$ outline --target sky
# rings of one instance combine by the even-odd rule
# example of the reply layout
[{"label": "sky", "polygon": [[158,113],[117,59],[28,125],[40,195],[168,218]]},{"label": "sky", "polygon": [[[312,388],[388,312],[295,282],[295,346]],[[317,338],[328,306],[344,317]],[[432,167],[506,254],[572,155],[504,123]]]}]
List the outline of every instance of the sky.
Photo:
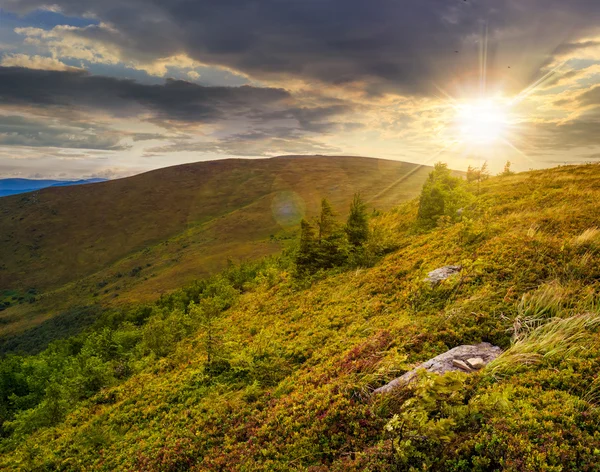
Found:
[{"label": "sky", "polygon": [[116,178],[170,165],[231,157],[254,158],[302,154],[370,156],[426,164],[443,161],[458,170],[486,162],[493,173],[501,170],[508,160],[516,171],[574,163],[600,162],[600,0],[51,0],[2,0],[0,16],[0,177],[43,178]]}]

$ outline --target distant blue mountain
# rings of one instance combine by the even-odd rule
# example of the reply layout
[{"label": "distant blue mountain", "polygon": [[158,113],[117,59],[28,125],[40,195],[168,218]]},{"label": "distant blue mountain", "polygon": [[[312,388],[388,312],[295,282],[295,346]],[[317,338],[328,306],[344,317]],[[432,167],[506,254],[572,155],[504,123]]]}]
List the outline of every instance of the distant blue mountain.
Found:
[{"label": "distant blue mountain", "polygon": [[50,187],[57,187],[66,186],[81,185],[106,181],[106,179],[97,178],[72,181],[50,180],[24,179],[14,178],[7,179],[0,179],[0,197],[25,193],[34,191]]}]

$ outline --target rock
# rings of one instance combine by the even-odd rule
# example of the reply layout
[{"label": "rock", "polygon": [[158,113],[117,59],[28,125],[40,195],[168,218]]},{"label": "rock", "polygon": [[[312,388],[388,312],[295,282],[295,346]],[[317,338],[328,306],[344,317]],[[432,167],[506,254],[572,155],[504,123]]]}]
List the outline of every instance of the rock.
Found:
[{"label": "rock", "polygon": [[471,368],[475,370],[478,370],[482,368],[486,365],[484,360],[479,357],[475,357],[477,358],[471,358],[466,360],[466,364]]},{"label": "rock", "polygon": [[488,343],[482,343],[475,345],[465,345],[454,348],[419,365],[415,368],[384,386],[376,389],[373,394],[386,393],[398,387],[404,386],[411,382],[416,377],[419,370],[424,369],[429,372],[440,374],[452,371],[456,371],[473,372],[473,371],[466,362],[473,361],[473,369],[480,369],[498,357],[502,352],[501,348],[492,345]]},{"label": "rock", "polygon": [[450,265],[434,270],[428,273],[428,276],[425,280],[433,286],[438,284],[442,281],[447,279],[453,275],[458,273],[462,270],[462,266]]},{"label": "rock", "polygon": [[457,359],[453,359],[452,361],[452,365],[466,372],[470,373],[472,370],[464,361]]}]

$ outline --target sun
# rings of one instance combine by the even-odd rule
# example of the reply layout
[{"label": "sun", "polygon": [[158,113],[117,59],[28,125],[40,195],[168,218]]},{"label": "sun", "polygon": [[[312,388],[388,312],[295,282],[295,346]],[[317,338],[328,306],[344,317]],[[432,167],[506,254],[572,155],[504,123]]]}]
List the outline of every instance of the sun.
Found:
[{"label": "sun", "polygon": [[461,141],[470,144],[491,144],[506,138],[510,122],[508,106],[504,104],[499,100],[487,99],[483,99],[455,105],[455,122]]}]

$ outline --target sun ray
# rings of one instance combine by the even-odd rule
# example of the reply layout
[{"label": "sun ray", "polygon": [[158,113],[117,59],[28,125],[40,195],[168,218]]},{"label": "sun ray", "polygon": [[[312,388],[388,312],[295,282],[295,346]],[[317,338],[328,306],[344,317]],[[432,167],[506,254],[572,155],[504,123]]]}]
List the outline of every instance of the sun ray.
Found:
[{"label": "sun ray", "polygon": [[433,85],[436,89],[446,97],[446,99],[453,103],[457,103],[457,100],[448,92],[436,83],[434,81]]},{"label": "sun ray", "polygon": [[384,189],[367,201],[369,203],[379,198],[397,185],[401,183],[418,171],[429,164],[440,155],[458,144],[458,142],[452,142],[443,148],[439,150],[431,156],[424,162],[418,165]]},{"label": "sun ray", "polygon": [[503,140],[503,142],[514,150],[523,157],[530,163],[534,163],[535,161],[528,156],[527,154],[517,147],[511,142],[508,140]]},{"label": "sun ray", "polygon": [[488,50],[488,25],[486,21],[485,28],[485,33],[482,33],[482,37],[480,45],[480,94],[482,97],[485,96],[487,89],[487,72]]},{"label": "sun ray", "polygon": [[514,105],[521,102],[537,90],[541,86],[547,82],[562,68],[564,64],[560,64],[554,68],[547,73],[542,77],[527,87],[514,97],[511,103]]}]

